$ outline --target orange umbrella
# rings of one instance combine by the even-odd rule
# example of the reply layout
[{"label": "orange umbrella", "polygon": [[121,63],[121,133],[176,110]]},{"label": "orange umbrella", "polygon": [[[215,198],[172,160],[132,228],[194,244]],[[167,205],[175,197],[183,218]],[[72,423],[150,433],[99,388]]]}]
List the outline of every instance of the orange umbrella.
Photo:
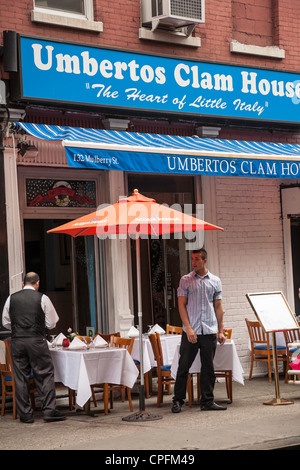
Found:
[{"label": "orange umbrella", "polygon": [[140,360],[140,375],[141,379],[140,388],[140,413],[127,419],[136,421],[147,419],[159,419],[159,416],[152,416],[145,413],[145,398],[143,364],[142,331],[142,314],[140,252],[140,239],[139,235],[158,235],[170,233],[204,230],[223,230],[222,228],[208,223],[202,220],[176,210],[165,205],[158,204],[155,200],[144,196],[137,191],[139,190],[134,190],[133,195],[127,198],[123,198],[113,205],[106,205],[101,207],[97,211],[50,230],[46,233],[64,233],[72,235],[73,237],[89,235],[122,234],[135,235],[136,243],[136,258],[137,280],[138,306],[139,332]]},{"label": "orange umbrella", "polygon": [[138,234],[159,235],[169,233],[202,230],[223,230],[222,228],[208,223],[204,221],[164,205],[159,204],[153,199],[144,196],[137,191],[139,190],[134,190],[133,195],[127,198],[121,199],[116,204],[101,206],[97,211],[48,231],[47,233],[66,233],[76,237],[82,235],[121,234]]}]

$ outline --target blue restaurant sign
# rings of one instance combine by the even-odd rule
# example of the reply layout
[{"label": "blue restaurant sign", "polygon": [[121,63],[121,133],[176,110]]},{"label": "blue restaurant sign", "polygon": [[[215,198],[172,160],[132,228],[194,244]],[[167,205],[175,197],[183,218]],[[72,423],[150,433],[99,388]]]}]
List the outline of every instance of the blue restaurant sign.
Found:
[{"label": "blue restaurant sign", "polygon": [[199,138],[176,136],[111,131],[100,129],[80,128],[16,122],[15,126],[33,136],[41,139],[53,141],[61,141],[65,149],[69,166],[79,168],[102,170],[114,170],[158,174],[212,175],[252,177],[261,178],[277,178],[300,179],[300,144],[287,144]]},{"label": "blue restaurant sign", "polygon": [[247,158],[224,158],[195,157],[184,155],[170,155],[155,153],[147,153],[131,151],[127,152],[106,150],[86,149],[70,147],[65,147],[68,163],[70,167],[97,169],[118,170],[132,172],[169,174],[237,176],[264,178],[289,178],[287,179],[299,178],[300,174],[300,162],[281,160],[262,160]]},{"label": "blue restaurant sign", "polygon": [[266,121],[300,123],[299,105],[300,99],[300,75],[271,70],[233,66],[115,50],[30,37],[20,36],[19,40],[21,91],[20,99],[41,102],[72,103],[109,108],[133,109],[148,112],[173,113]]}]

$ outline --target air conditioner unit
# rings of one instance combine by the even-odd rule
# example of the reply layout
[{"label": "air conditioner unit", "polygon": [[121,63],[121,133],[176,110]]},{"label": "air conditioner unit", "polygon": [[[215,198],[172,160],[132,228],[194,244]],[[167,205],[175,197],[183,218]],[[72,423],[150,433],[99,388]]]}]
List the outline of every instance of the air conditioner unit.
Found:
[{"label": "air conditioner unit", "polygon": [[168,28],[180,28],[201,23],[204,23],[204,6],[205,0],[142,0],[141,4],[142,26],[151,26],[152,30],[156,29],[157,27]]}]

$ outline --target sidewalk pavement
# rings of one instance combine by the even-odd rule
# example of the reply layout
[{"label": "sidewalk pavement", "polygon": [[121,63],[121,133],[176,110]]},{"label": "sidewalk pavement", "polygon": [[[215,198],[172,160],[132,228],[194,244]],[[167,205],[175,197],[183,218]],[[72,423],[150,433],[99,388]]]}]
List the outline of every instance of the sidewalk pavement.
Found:
[{"label": "sidewalk pavement", "polygon": [[[128,402],[123,403],[119,400],[114,400],[114,407],[106,417],[103,412],[103,402],[99,400],[97,408],[91,407],[94,416],[85,414],[81,411],[68,411],[67,402],[59,400],[59,408],[66,412],[67,420],[59,422],[45,423],[38,408],[34,414],[35,420],[33,424],[25,424],[12,419],[12,411],[8,410],[0,420],[0,450],[101,450],[118,455],[118,451],[142,450],[161,451],[173,451],[191,453],[201,450],[275,450],[280,449],[295,450],[300,448],[300,386],[285,384],[283,378],[280,378],[280,397],[295,401],[290,405],[264,405],[265,402],[276,397],[275,382],[269,383],[266,376],[245,381],[245,386],[233,382],[233,402],[227,405],[227,411],[200,411],[199,405],[194,404],[191,408],[184,404],[180,414],[171,413],[172,395],[164,395],[164,401],[160,408],[156,407],[156,398],[155,383],[152,397],[145,400],[146,410],[151,416],[158,415],[162,418],[158,420],[128,422],[121,419],[137,413],[139,409],[139,401],[138,394],[133,394],[134,414],[129,411]],[[221,404],[227,404],[225,382],[219,382],[215,388],[215,401]]]}]

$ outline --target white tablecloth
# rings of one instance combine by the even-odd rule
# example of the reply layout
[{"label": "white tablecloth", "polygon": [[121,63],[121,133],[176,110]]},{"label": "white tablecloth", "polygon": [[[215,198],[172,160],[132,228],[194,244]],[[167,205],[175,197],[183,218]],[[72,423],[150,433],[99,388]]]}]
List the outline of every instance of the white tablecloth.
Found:
[{"label": "white tablecloth", "polygon": [[90,385],[104,383],[109,383],[120,384],[132,388],[137,378],[139,373],[131,356],[126,349],[116,348],[104,348],[102,349],[92,349],[85,351],[78,350],[74,351],[63,349],[50,349],[52,359],[54,367],[56,382],[61,382],[66,386],[77,391],[76,397],[76,401],[79,406],[83,406],[89,400],[92,395]]},{"label": "white tablecloth", "polygon": [[[181,335],[169,335],[165,334],[160,336],[164,362],[165,365],[172,364],[173,359],[178,345],[181,341]],[[143,339],[143,357],[144,373],[148,372],[152,367],[156,367],[156,361],[155,361],[150,341],[146,335]],[[135,338],[133,347],[132,354],[133,359],[140,361],[140,355],[139,338]]]},{"label": "white tablecloth", "polygon": [[[215,370],[232,370],[232,379],[240,384],[244,385],[243,372],[244,372],[237,354],[236,348],[233,340],[227,340],[223,346],[218,343],[214,360],[214,366]],[[174,379],[176,378],[179,356],[179,350],[180,346],[178,345],[172,364],[171,369],[171,374]],[[201,368],[200,353],[198,353],[190,369],[190,373],[200,372]]]}]

